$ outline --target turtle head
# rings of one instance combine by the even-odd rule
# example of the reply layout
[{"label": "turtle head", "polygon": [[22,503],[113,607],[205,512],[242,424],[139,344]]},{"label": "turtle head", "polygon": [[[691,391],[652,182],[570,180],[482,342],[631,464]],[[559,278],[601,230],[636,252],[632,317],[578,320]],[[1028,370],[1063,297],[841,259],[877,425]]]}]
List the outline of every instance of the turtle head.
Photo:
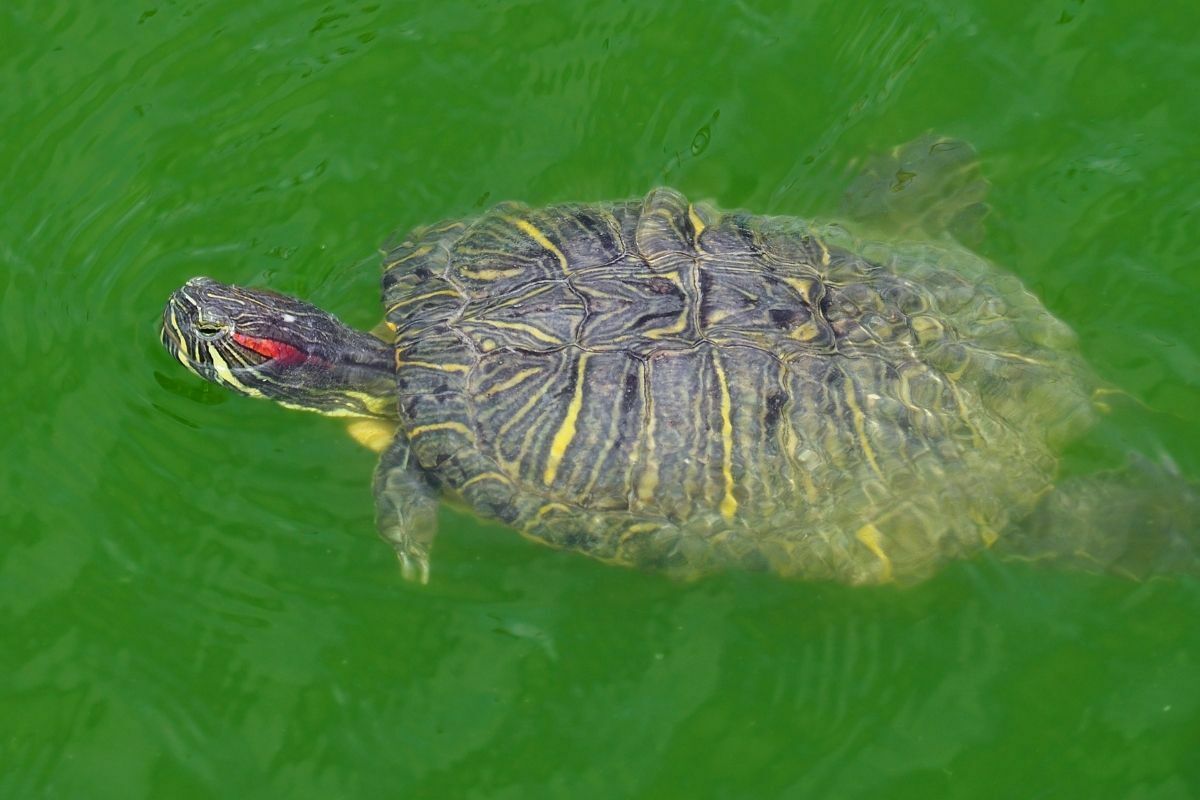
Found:
[{"label": "turtle head", "polygon": [[310,410],[329,415],[395,418],[394,358],[391,347],[373,336],[348,327],[332,315],[308,303],[269,291],[228,285],[208,278],[194,277],[172,294],[164,311],[161,338],[168,351],[196,375],[248,396],[269,398],[287,406]]}]

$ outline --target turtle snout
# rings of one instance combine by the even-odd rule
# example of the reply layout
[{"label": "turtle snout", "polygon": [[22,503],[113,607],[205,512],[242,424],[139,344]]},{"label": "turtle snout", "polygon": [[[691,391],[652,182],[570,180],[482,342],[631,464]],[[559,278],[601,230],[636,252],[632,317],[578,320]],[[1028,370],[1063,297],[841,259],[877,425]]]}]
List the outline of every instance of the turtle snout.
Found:
[{"label": "turtle snout", "polygon": [[202,308],[209,304],[221,287],[220,283],[210,278],[202,276],[198,276],[190,279],[172,295],[171,301],[176,304],[190,306],[194,308]]},{"label": "turtle snout", "polygon": [[224,296],[222,284],[207,277],[199,276],[190,279],[171,295],[164,316],[165,327],[171,329],[176,338],[183,340],[186,334],[195,335],[203,339],[212,340],[230,332],[233,326],[232,314],[228,307],[228,299]]}]

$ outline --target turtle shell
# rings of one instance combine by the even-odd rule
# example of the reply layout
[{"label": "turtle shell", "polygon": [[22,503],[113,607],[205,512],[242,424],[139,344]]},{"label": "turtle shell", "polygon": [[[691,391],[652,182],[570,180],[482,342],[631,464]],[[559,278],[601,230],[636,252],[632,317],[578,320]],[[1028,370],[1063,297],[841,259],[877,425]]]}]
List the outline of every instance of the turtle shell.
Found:
[{"label": "turtle shell", "polygon": [[425,473],[476,510],[544,541],[609,560],[692,573],[729,563],[853,583],[922,579],[942,562],[988,546],[1052,484],[1058,448],[1092,421],[1091,379],[1075,351],[1074,335],[1015,280],[954,243],[876,243],[857,240],[841,227],[716,209],[659,188],[640,200],[540,208],[505,203],[475,219],[423,227],[386,251],[383,290],[387,323],[394,328],[401,429]]}]

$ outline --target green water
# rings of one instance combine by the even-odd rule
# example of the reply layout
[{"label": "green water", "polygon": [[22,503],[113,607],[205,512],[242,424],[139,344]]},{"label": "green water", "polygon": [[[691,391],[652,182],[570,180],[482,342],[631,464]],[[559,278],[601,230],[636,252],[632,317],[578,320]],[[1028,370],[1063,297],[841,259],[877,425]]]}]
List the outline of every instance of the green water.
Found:
[{"label": "green water", "polygon": [[336,422],[232,396],[191,377],[160,348],[155,322],[168,292],[194,273],[303,295],[364,327],[378,319],[375,246],[391,231],[514,198],[536,203],[636,196],[658,183],[760,212],[831,215],[853,159],[933,129],[972,141],[994,186],[988,236],[978,249],[1016,273],[1077,331],[1096,370],[1146,407],[1118,414],[1070,454],[1068,469],[1087,472],[1136,448],[1200,478],[1200,169],[1200,14],[1191,3],[1100,0],[867,2],[269,2],[166,0],[113,3],[16,1],[0,9],[0,588],[0,798],[287,797],[1083,797],[1200,797],[1200,585],[1194,579],[1135,583],[982,561],[956,566],[916,589],[851,589],[732,574],[685,585],[555,552],[446,509],[429,587],[402,585],[390,550],[374,537],[369,483],[374,456],[350,442]]}]

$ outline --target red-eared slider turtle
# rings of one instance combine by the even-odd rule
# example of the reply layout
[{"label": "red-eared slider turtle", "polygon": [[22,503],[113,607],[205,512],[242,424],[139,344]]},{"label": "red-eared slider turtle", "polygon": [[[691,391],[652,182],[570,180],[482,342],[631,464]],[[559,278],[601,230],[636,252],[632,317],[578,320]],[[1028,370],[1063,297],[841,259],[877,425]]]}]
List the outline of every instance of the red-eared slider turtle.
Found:
[{"label": "red-eared slider turtle", "polygon": [[532,208],[507,202],[478,217],[420,227],[384,251],[383,302],[392,343],[349,328],[323,310],[278,294],[194,277],[170,298],[161,335],[168,350],[196,374],[245,394],[329,414],[394,423],[373,481],[380,533],[396,548],[407,576],[426,580],[439,497],[450,497],[541,542],[616,563],[693,574],[728,565],[856,584],[923,579],[939,564],[988,548],[1052,487],[1059,448],[1093,421],[1093,380],[1077,354],[1073,333],[1017,282],[940,232],[975,224],[984,187],[968,147],[928,137],[874,164],[854,189],[855,209],[881,229],[899,219],[910,229],[899,241],[863,241],[840,226],[719,209],[663,187],[635,200]]}]

